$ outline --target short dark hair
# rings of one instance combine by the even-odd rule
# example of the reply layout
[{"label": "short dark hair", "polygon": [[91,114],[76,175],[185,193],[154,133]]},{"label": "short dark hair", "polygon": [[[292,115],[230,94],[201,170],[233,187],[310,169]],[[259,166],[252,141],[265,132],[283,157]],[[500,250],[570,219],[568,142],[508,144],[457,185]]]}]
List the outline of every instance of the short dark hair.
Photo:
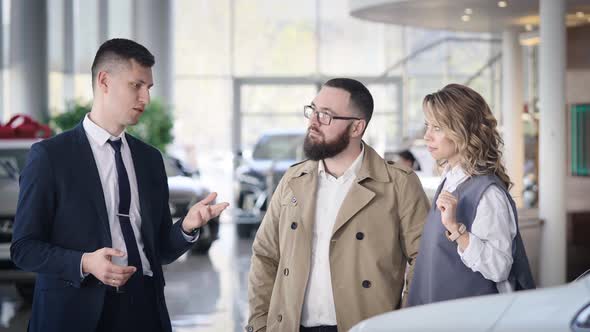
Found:
[{"label": "short dark hair", "polygon": [[144,46],[132,40],[120,38],[116,38],[105,41],[99,48],[96,54],[91,68],[92,76],[92,81],[93,89],[99,71],[103,70],[105,65],[126,62],[130,60],[134,60],[142,66],[151,68],[155,63],[154,55]]},{"label": "short dark hair", "polygon": [[324,85],[325,86],[342,89],[350,93],[350,101],[361,113],[367,124],[369,123],[373,113],[374,104],[372,95],[364,84],[356,80],[348,78],[335,78],[327,81]]}]

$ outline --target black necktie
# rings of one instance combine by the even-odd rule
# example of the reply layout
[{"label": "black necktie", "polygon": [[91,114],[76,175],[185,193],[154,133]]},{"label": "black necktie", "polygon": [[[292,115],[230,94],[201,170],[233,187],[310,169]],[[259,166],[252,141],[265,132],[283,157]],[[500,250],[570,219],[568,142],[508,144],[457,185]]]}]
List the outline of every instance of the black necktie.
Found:
[{"label": "black necktie", "polygon": [[119,220],[127,251],[128,262],[128,266],[135,266],[138,270],[128,282],[128,284],[133,282],[135,280],[140,280],[143,275],[142,265],[136,240],[129,216],[131,196],[130,187],[127,171],[123,162],[121,152],[122,140],[119,140],[114,141],[110,140],[106,141],[111,145],[115,152],[115,159],[118,178],[119,196],[119,203],[117,216]]}]

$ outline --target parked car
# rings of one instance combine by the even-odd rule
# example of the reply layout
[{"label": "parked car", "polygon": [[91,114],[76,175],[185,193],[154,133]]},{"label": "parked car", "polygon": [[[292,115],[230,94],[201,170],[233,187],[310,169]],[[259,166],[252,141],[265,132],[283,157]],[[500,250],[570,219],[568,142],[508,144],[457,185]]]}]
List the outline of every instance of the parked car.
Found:
[{"label": "parked car", "polygon": [[351,332],[437,331],[505,332],[520,331],[532,331],[573,332],[590,331],[590,274],[574,282],[562,286],[502,294],[468,298],[442,302],[399,310],[373,317],[359,323],[352,328]]},{"label": "parked car", "polygon": [[[199,179],[198,171],[191,171],[179,160],[170,156],[164,155],[164,161],[165,167],[168,178],[169,194],[170,194],[169,201],[170,211],[174,222],[183,217],[193,205],[203,199],[210,194],[210,191]],[[206,254],[214,241],[218,238],[219,230],[219,216],[212,219],[202,228],[197,242],[193,247],[193,252],[200,254]]]},{"label": "parked car", "polygon": [[18,180],[20,172],[25,165],[28,153],[32,144],[39,140],[35,139],[0,139],[0,251],[0,281],[5,282],[14,283],[20,295],[27,301],[31,302],[32,299],[36,274],[22,271],[15,266],[11,260],[10,253],[10,248],[12,237],[13,226],[18,199],[19,185]]},{"label": "parked car", "polygon": [[[38,141],[37,139],[0,139],[0,282],[14,283],[20,295],[27,301],[32,302],[36,274],[18,269],[10,259],[10,246],[12,239],[12,233],[18,198],[18,177],[26,162],[31,145]],[[169,204],[174,221],[183,216],[193,204],[204,198],[209,194],[209,190],[196,179],[198,173],[188,170],[176,159],[165,156],[164,158],[170,192]],[[202,229],[199,239],[193,248],[196,253],[207,253],[213,242],[217,239],[219,231],[219,218],[214,218]]]},{"label": "parked car", "polygon": [[247,238],[258,229],[267,208],[267,202],[278,183],[288,168],[293,164],[303,159],[303,143],[306,131],[300,130],[272,130],[262,134],[254,146],[251,157],[244,158],[242,165],[236,169],[236,182],[235,186],[238,212],[234,219],[237,225],[237,233],[240,238]]}]

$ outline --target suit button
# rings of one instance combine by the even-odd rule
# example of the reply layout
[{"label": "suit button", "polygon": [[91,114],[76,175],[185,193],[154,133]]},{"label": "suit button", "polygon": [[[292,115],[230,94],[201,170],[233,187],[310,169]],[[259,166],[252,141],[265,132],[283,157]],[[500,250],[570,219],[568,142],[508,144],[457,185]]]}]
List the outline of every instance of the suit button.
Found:
[{"label": "suit button", "polygon": [[249,332],[253,332],[253,330],[254,330],[252,326],[250,326],[250,325],[246,327],[246,331]]},{"label": "suit button", "polygon": [[287,276],[289,275],[289,270],[290,269],[286,268],[284,270],[284,275]]},{"label": "suit button", "polygon": [[360,232],[356,233],[356,239],[358,240],[362,240],[364,237],[364,233]]},{"label": "suit button", "polygon": [[362,283],[362,287],[365,288],[370,288],[371,286],[371,282],[368,280],[364,280]]},{"label": "suit button", "polygon": [[292,230],[295,230],[297,227],[297,223],[296,222],[292,222],[291,227]]},{"label": "suit button", "polygon": [[280,322],[281,322],[283,317],[280,313],[277,317],[277,321]]}]

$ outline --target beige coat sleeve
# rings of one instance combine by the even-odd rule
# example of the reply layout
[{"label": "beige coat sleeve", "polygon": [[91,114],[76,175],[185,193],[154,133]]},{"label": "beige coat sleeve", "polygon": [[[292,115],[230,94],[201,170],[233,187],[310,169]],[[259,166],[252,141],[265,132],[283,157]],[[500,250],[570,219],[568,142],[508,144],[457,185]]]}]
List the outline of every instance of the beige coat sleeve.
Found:
[{"label": "beige coat sleeve", "polygon": [[416,174],[413,172],[404,177],[406,182],[401,181],[398,193],[399,201],[399,214],[401,222],[400,242],[405,256],[408,262],[405,285],[403,295],[403,307],[405,305],[414,270],[414,263],[419,251],[420,241],[424,226],[430,206],[429,201],[424,191],[420,181]]},{"label": "beige coat sleeve", "polygon": [[250,267],[248,288],[249,310],[250,313],[248,321],[247,331],[266,331],[267,318],[272,294],[280,258],[279,233],[279,226],[281,207],[281,199],[284,186],[282,179],[273,195],[269,206],[258,230],[253,243],[252,250],[251,267]]}]

